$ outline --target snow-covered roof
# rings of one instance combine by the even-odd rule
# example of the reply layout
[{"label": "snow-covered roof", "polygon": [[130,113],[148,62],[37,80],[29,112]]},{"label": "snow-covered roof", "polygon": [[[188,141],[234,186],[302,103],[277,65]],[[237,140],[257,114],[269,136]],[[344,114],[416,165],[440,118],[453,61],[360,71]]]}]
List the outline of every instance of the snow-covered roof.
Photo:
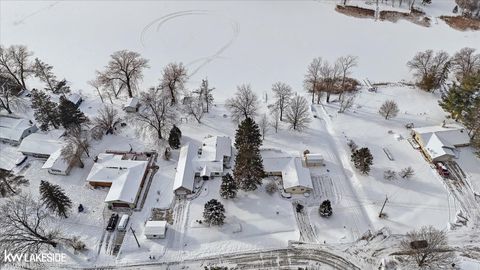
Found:
[{"label": "snow-covered roof", "polygon": [[146,171],[148,163],[147,161],[131,160],[126,160],[122,159],[122,155],[110,154],[103,153],[105,154],[98,155],[98,160],[93,166],[89,174],[85,180],[89,182],[100,182],[111,183],[110,189],[106,197],[105,202],[120,201],[130,203],[134,203],[144,175]]},{"label": "snow-covered roof", "polygon": [[199,159],[203,160],[214,161],[223,161],[224,156],[231,157],[232,153],[232,146],[231,148],[232,142],[230,137],[224,136],[213,136],[204,139],[202,143],[202,151],[201,156]]},{"label": "snow-covered roof", "polygon": [[180,150],[179,158],[177,166],[177,169],[173,186],[173,190],[176,190],[180,188],[184,188],[193,192],[194,188],[194,179],[195,175],[194,168],[192,161],[197,154],[198,149],[194,144],[188,143],[187,145],[183,146]]},{"label": "snow-covered roof", "polygon": [[277,149],[261,149],[261,151],[260,151],[263,161],[264,168],[265,172],[281,172],[286,166],[292,158],[293,156],[290,154]]},{"label": "snow-covered roof", "polygon": [[435,134],[440,140],[446,144],[454,146],[467,144],[471,141],[467,131],[463,128],[459,126],[448,127],[434,126],[429,126],[427,127],[415,128],[413,129],[422,139],[425,144],[427,144],[432,135]]},{"label": "snow-covered roof", "polygon": [[127,99],[126,104],[125,102],[125,107],[137,108],[136,107],[138,106],[139,102],[138,98],[134,97]]},{"label": "snow-covered roof", "polygon": [[165,233],[167,222],[165,221],[147,221],[145,225],[144,235],[156,235],[163,236]]},{"label": "snow-covered roof", "polygon": [[305,155],[307,160],[314,161],[323,161],[323,156],[322,154],[318,154],[310,153],[312,154],[307,154]]},{"label": "snow-covered roof", "polygon": [[18,151],[25,153],[33,153],[43,155],[50,155],[63,147],[63,142],[60,138],[64,132],[63,130],[53,130],[46,134],[35,133],[23,139],[18,149]]},{"label": "snow-covered roof", "polygon": [[2,115],[0,118],[0,138],[1,138],[13,141],[20,141],[25,130],[30,128],[35,125],[26,119],[7,116]]},{"label": "snow-covered roof", "polygon": [[424,144],[424,147],[432,159],[436,159],[443,156],[447,155],[453,157],[455,156],[454,150],[455,146],[468,144],[470,142],[470,138],[466,130],[460,127],[453,127],[428,126],[430,127],[425,127],[412,129],[421,137]]},{"label": "snow-covered roof", "polygon": [[70,164],[61,157],[61,148],[60,148],[49,156],[49,157],[42,167],[42,169],[50,169],[57,170],[63,172],[67,171],[70,166]]},{"label": "snow-covered roof", "polygon": [[80,99],[82,99],[80,95],[76,93],[73,93],[69,95],[67,99],[73,103],[76,104],[82,100]]},{"label": "snow-covered roof", "polygon": [[295,187],[302,187],[313,188],[309,169],[303,167],[301,159],[297,157],[291,158],[287,165],[282,172],[282,177],[283,185],[284,189]]}]

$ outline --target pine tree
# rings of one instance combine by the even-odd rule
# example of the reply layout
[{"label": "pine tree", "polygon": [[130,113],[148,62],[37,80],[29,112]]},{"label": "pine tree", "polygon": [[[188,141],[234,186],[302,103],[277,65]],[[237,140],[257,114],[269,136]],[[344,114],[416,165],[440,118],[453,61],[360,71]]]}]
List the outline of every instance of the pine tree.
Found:
[{"label": "pine tree", "polygon": [[50,96],[44,92],[39,90],[34,89],[31,93],[32,95],[31,99],[32,103],[32,108],[34,111],[34,116],[37,122],[40,123],[40,129],[44,131],[48,130],[51,125],[56,129],[60,126],[60,116],[55,102],[51,101]]},{"label": "pine tree", "polygon": [[39,188],[42,202],[47,208],[54,212],[59,216],[67,218],[67,213],[72,205],[71,201],[62,189],[58,185],[50,184],[49,182],[42,180]]},{"label": "pine tree", "polygon": [[222,225],[224,224],[225,214],[225,210],[223,205],[218,201],[214,199],[212,199],[206,203],[204,207],[203,218],[204,216],[204,222],[210,225]]},{"label": "pine tree", "polygon": [[326,201],[323,201],[319,208],[319,214],[323,217],[328,217],[332,215],[333,211],[331,206],[331,202],[328,200],[324,200]]},{"label": "pine tree", "polygon": [[357,150],[353,152],[351,156],[352,162],[353,162],[355,167],[360,170],[363,174],[368,174],[370,170],[370,167],[373,163],[373,157],[369,149],[365,147]]},{"label": "pine tree", "polygon": [[23,186],[28,186],[29,182],[29,181],[22,176],[20,175],[15,175],[10,171],[2,169],[0,169],[0,197],[7,197],[16,194],[20,191],[20,187]]},{"label": "pine tree", "polygon": [[220,188],[220,194],[222,198],[227,199],[232,199],[236,197],[238,188],[235,181],[229,172],[226,175],[222,177],[222,182]]},{"label": "pine tree", "polygon": [[61,96],[60,99],[60,104],[58,105],[58,109],[60,116],[60,120],[64,128],[68,129],[72,127],[79,127],[83,124],[88,122],[88,118],[84,115],[84,113],[77,108],[75,104],[63,96]]},{"label": "pine tree", "polygon": [[235,148],[240,149],[244,145],[248,145],[253,148],[259,148],[262,144],[262,138],[259,127],[252,118],[247,118],[241,122],[236,132],[235,138],[235,142],[234,144]]},{"label": "pine tree", "polygon": [[262,178],[265,176],[262,159],[259,148],[262,144],[261,135],[258,125],[250,118],[247,118],[241,122],[236,132],[235,141],[235,146],[238,152],[235,161],[235,167],[233,172],[235,181],[236,181],[239,188],[246,191],[251,191],[256,190],[257,186],[261,184]]},{"label": "pine tree", "polygon": [[170,131],[168,140],[170,147],[174,149],[178,149],[179,148],[181,143],[180,141],[181,135],[182,137],[180,129],[175,125],[174,125]]}]

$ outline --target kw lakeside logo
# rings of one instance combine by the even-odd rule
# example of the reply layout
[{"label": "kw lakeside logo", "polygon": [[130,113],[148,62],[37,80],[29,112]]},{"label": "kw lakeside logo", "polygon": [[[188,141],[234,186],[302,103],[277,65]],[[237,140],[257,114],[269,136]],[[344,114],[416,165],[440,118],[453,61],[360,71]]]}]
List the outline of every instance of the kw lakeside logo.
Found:
[{"label": "kw lakeside logo", "polygon": [[6,263],[60,263],[64,263],[66,260],[66,254],[62,253],[10,253],[5,250],[3,255],[3,262]]}]

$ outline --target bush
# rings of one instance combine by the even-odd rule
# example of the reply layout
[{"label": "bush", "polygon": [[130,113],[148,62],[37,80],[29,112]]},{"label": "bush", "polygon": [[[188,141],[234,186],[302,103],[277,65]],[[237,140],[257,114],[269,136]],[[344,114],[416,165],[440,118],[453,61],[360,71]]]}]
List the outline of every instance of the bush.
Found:
[{"label": "bush", "polygon": [[396,179],[397,174],[396,173],[395,171],[389,169],[389,170],[384,171],[384,179],[387,180],[392,180]]},{"label": "bush", "polygon": [[332,212],[331,202],[328,200],[324,200],[326,201],[323,201],[319,208],[319,214],[323,217],[328,217],[332,215],[333,211]]},{"label": "bush", "polygon": [[270,181],[266,184],[265,188],[266,192],[270,195],[274,194],[277,190],[277,183],[276,185],[275,181]]},{"label": "bush", "polygon": [[414,175],[414,171],[412,167],[408,166],[410,167],[407,167],[401,170],[399,174],[401,178],[408,179],[409,179]]}]

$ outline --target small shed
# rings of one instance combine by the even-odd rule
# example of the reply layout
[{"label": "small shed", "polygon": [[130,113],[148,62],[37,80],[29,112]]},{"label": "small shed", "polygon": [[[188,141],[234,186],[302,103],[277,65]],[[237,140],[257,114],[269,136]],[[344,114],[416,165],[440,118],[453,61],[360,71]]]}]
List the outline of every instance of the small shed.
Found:
[{"label": "small shed", "polygon": [[309,154],[305,154],[305,165],[308,167],[324,166],[324,159],[322,155],[321,154],[307,153]]},{"label": "small shed", "polygon": [[70,94],[67,99],[73,103],[74,103],[76,107],[79,107],[80,105],[83,101],[82,97],[78,94],[74,93],[72,94]]},{"label": "small shed", "polygon": [[127,112],[137,112],[140,105],[138,98],[134,97],[130,98],[129,98],[124,105],[124,110]]},{"label": "small shed", "polygon": [[156,239],[165,238],[166,232],[167,222],[165,221],[147,221],[145,225],[144,235],[145,235],[147,239]]}]

